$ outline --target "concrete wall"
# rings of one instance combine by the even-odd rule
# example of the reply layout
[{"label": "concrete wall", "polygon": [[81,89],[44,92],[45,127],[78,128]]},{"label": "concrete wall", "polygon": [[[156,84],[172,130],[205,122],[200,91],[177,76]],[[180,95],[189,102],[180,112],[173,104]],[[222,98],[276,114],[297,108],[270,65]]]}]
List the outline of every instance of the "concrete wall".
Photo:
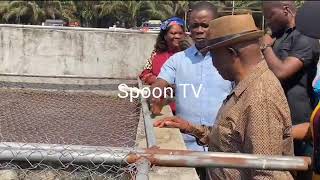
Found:
[{"label": "concrete wall", "polygon": [[115,32],[107,29],[87,28],[55,27],[32,26],[16,25],[0,25],[0,74],[36,75],[45,76],[73,76],[123,78],[135,78],[144,66],[146,60],[150,55],[157,35],[152,33],[130,32]]}]

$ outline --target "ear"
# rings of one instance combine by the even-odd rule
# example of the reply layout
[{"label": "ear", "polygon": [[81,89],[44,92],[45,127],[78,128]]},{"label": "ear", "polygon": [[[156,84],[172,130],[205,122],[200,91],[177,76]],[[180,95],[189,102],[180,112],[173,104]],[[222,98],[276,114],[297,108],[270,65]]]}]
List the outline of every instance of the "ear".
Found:
[{"label": "ear", "polygon": [[239,55],[239,53],[237,49],[230,47],[228,48],[227,48],[231,56],[234,56],[232,57],[237,58]]},{"label": "ear", "polygon": [[295,16],[295,14],[288,6],[287,11],[287,12],[293,16]]},{"label": "ear", "polygon": [[293,15],[293,14],[290,8],[288,7],[290,6],[284,5],[283,7],[284,13],[287,17],[289,14]]}]

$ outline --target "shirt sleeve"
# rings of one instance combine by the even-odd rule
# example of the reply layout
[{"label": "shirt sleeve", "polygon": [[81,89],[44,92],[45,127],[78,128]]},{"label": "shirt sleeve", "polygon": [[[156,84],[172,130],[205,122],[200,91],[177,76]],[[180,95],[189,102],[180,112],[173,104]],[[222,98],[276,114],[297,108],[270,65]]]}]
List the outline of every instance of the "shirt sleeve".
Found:
[{"label": "shirt sleeve", "polygon": [[208,146],[209,142],[209,135],[212,128],[210,127],[209,127],[202,125],[191,125],[193,126],[192,131],[189,135],[191,135],[195,137],[196,139],[197,144],[201,146]]},{"label": "shirt sleeve", "polygon": [[156,50],[153,50],[150,56],[147,60],[145,65],[144,66],[143,70],[151,70],[152,68],[152,60],[156,54]]},{"label": "shirt sleeve", "polygon": [[170,84],[175,84],[176,77],[177,61],[177,56],[175,55],[173,55],[166,61],[162,67],[160,72],[157,78],[160,78],[166,81]]},{"label": "shirt sleeve", "polygon": [[291,50],[288,55],[289,56],[298,58],[298,59],[304,63],[304,66],[308,66],[313,63],[313,58],[314,54],[313,50],[314,42],[315,44],[314,39],[308,37],[301,34],[299,34],[294,41]]},{"label": "shirt sleeve", "polygon": [[144,81],[145,81],[148,76],[152,75],[152,62],[156,54],[156,52],[157,51],[153,50],[150,56],[147,60],[142,72],[140,73],[139,78]]},{"label": "shirt sleeve", "polygon": [[[246,121],[244,130],[243,134],[244,144],[243,149],[244,153],[254,154],[273,155],[285,155],[283,153],[284,149],[291,149],[290,143],[287,144],[288,148],[284,147],[286,143],[286,139],[292,140],[290,134],[288,137],[284,137],[284,131],[287,127],[291,128],[289,121],[290,121],[290,117],[288,108],[284,108],[277,103],[273,103],[273,100],[266,98],[260,97],[264,100],[256,101],[257,100],[251,102],[255,102],[246,108]],[[249,179],[277,179],[281,173],[277,171],[255,170],[251,169],[247,171]],[[285,124],[289,124],[285,126]]]}]

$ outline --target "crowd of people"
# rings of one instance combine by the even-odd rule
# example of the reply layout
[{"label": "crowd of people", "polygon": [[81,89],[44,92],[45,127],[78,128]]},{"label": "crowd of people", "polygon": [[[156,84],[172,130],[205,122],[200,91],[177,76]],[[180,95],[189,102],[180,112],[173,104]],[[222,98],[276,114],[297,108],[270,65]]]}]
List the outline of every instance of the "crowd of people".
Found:
[{"label": "crowd of people", "polygon": [[[318,140],[320,111],[317,95],[320,84],[316,77],[320,51],[319,40],[309,36],[296,25],[297,10],[293,1],[263,1],[263,13],[272,34],[266,34],[257,28],[252,15],[248,14],[218,17],[217,8],[209,2],[202,1],[192,7],[188,21],[192,42],[188,40],[184,32],[186,28],[183,20],[176,17],[171,18],[163,22],[152,54],[140,77],[144,83],[149,84],[153,88],[174,87],[175,95],[175,104],[170,104],[175,116],[159,120],[154,123],[154,127],[166,127],[179,128],[183,135],[187,148],[194,151],[203,151],[226,152],[270,155],[303,156],[313,156],[314,167],[319,167],[319,144]],[[201,179],[312,179],[314,172],[319,173],[319,169],[293,172],[283,171],[268,171],[249,169],[208,168],[196,168]],[[162,104],[162,97],[155,96],[151,97],[151,109],[154,114],[158,114]],[[191,84],[197,87],[201,86],[199,94],[194,95],[194,89],[182,88],[180,84]]]}]

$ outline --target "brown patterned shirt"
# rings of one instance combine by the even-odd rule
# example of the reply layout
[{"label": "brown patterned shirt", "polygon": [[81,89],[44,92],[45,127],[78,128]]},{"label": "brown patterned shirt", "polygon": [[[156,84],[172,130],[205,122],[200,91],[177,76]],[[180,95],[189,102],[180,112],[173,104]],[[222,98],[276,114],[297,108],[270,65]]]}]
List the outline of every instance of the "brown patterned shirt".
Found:
[{"label": "brown patterned shirt", "polygon": [[[229,152],[270,155],[293,155],[293,142],[291,132],[291,121],[289,107],[283,90],[278,80],[268,67],[265,61],[261,61],[257,66],[246,78],[240,81],[228,97],[227,97],[219,111],[216,121],[212,128],[201,126],[196,126],[192,134],[197,137],[200,142],[209,146],[209,151],[220,152]],[[293,179],[288,171],[268,171],[249,169],[238,169],[214,168],[208,170],[209,179]]]}]

